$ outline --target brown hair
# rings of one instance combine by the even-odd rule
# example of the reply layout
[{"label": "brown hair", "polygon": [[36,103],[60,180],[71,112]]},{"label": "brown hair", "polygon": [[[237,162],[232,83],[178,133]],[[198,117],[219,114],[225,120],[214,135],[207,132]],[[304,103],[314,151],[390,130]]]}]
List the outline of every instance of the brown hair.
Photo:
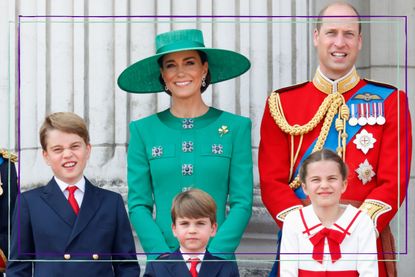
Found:
[{"label": "brown hair", "polygon": [[323,149],[318,151],[317,151],[308,156],[303,162],[300,168],[299,173],[299,177],[302,183],[306,183],[305,182],[307,175],[307,171],[308,165],[314,162],[323,161],[332,161],[338,164],[339,169],[342,176],[343,180],[347,180],[348,170],[347,166],[345,163],[339,155],[333,151],[328,149]]},{"label": "brown hair", "polygon": [[195,219],[199,218],[208,217],[212,224],[216,223],[216,204],[213,198],[207,193],[199,189],[191,189],[178,194],[174,199],[171,210],[171,216],[173,224],[175,224],[177,218],[181,218],[185,217]]},{"label": "brown hair", "polygon": [[43,150],[46,151],[47,149],[47,132],[55,129],[63,132],[71,134],[75,134],[81,137],[87,145],[90,143],[89,133],[84,120],[79,116],[74,113],[70,112],[58,112],[50,114],[46,117],[39,131],[40,141]]},{"label": "brown hair", "polygon": [[336,1],[338,2],[331,3],[327,5],[322,9],[320,11],[318,15],[316,26],[316,28],[319,32],[320,31],[323,21],[324,17],[323,16],[327,9],[334,5],[341,5],[346,6],[352,9],[355,13],[356,14],[359,28],[359,34],[361,34],[361,30],[362,28],[360,20],[360,15],[355,7],[349,3],[341,1]]}]

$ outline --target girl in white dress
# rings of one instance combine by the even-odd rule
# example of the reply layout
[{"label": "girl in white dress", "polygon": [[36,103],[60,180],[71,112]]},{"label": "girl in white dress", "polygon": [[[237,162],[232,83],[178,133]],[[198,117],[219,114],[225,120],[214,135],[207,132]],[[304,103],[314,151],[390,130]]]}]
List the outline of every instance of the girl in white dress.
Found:
[{"label": "girl in white dress", "polygon": [[323,149],[312,154],[305,160],[301,166],[299,174],[304,191],[311,201],[311,205],[294,211],[287,215],[283,225],[280,261],[280,277],[295,276],[305,276],[309,277],[322,276],[334,276],[338,277],[361,276],[374,277],[378,276],[376,237],[375,229],[369,216],[360,210],[350,205],[345,206],[340,204],[340,198],[347,186],[347,166],[339,156],[331,150]]}]

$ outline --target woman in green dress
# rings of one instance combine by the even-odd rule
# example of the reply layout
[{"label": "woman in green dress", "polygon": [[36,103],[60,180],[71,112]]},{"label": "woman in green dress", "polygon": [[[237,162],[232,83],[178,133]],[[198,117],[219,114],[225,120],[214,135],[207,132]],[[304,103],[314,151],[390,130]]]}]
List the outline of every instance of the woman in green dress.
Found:
[{"label": "woman in green dress", "polygon": [[[232,258],[251,216],[253,184],[251,142],[251,123],[250,119],[210,107],[205,104],[201,95],[210,83],[215,83],[236,77],[247,71],[250,66],[249,60],[241,54],[231,51],[204,47],[202,32],[196,29],[172,31],[156,36],[157,53],[130,66],[122,72],[118,79],[118,86],[129,93],[147,93],[164,91],[171,95],[171,107],[164,111],[130,123],[130,140],[128,150],[128,203],[130,218],[143,248],[149,259],[153,259],[164,253],[178,249],[178,242],[172,233],[170,211],[172,200],[179,193],[190,188],[198,188],[207,192],[215,199],[217,206],[218,233],[208,244],[208,250],[215,255],[225,258]],[[228,202],[229,210],[225,209]]]}]

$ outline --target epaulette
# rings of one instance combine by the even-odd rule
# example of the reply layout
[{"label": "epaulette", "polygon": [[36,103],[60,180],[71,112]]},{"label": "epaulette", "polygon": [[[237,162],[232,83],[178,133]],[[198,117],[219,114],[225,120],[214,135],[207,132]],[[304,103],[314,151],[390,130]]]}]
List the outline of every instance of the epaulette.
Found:
[{"label": "epaulette", "polygon": [[301,83],[286,87],[275,90],[274,92],[280,93],[289,91],[294,89],[297,88],[301,87],[309,83],[308,81]]},{"label": "epaulette", "polygon": [[397,90],[398,89],[394,86],[389,84],[376,81],[368,79],[364,79],[367,83],[372,84],[379,86],[390,88]]},{"label": "epaulette", "polygon": [[9,160],[14,163],[17,162],[18,158],[18,157],[15,153],[8,151],[4,149],[0,149],[0,154],[3,158],[7,159],[11,159]]}]

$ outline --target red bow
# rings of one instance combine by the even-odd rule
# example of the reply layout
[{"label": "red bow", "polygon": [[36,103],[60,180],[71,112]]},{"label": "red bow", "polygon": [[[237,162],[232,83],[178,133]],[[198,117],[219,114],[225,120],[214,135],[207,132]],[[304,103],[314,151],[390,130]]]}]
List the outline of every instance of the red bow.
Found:
[{"label": "red bow", "polygon": [[324,246],[325,238],[327,238],[331,257],[333,263],[341,258],[341,254],[340,245],[344,238],[346,234],[339,231],[327,228],[323,228],[323,229],[314,235],[313,237],[309,238],[311,242],[314,246],[313,251],[313,256],[312,254],[313,259],[320,263],[322,263],[324,251]]}]

